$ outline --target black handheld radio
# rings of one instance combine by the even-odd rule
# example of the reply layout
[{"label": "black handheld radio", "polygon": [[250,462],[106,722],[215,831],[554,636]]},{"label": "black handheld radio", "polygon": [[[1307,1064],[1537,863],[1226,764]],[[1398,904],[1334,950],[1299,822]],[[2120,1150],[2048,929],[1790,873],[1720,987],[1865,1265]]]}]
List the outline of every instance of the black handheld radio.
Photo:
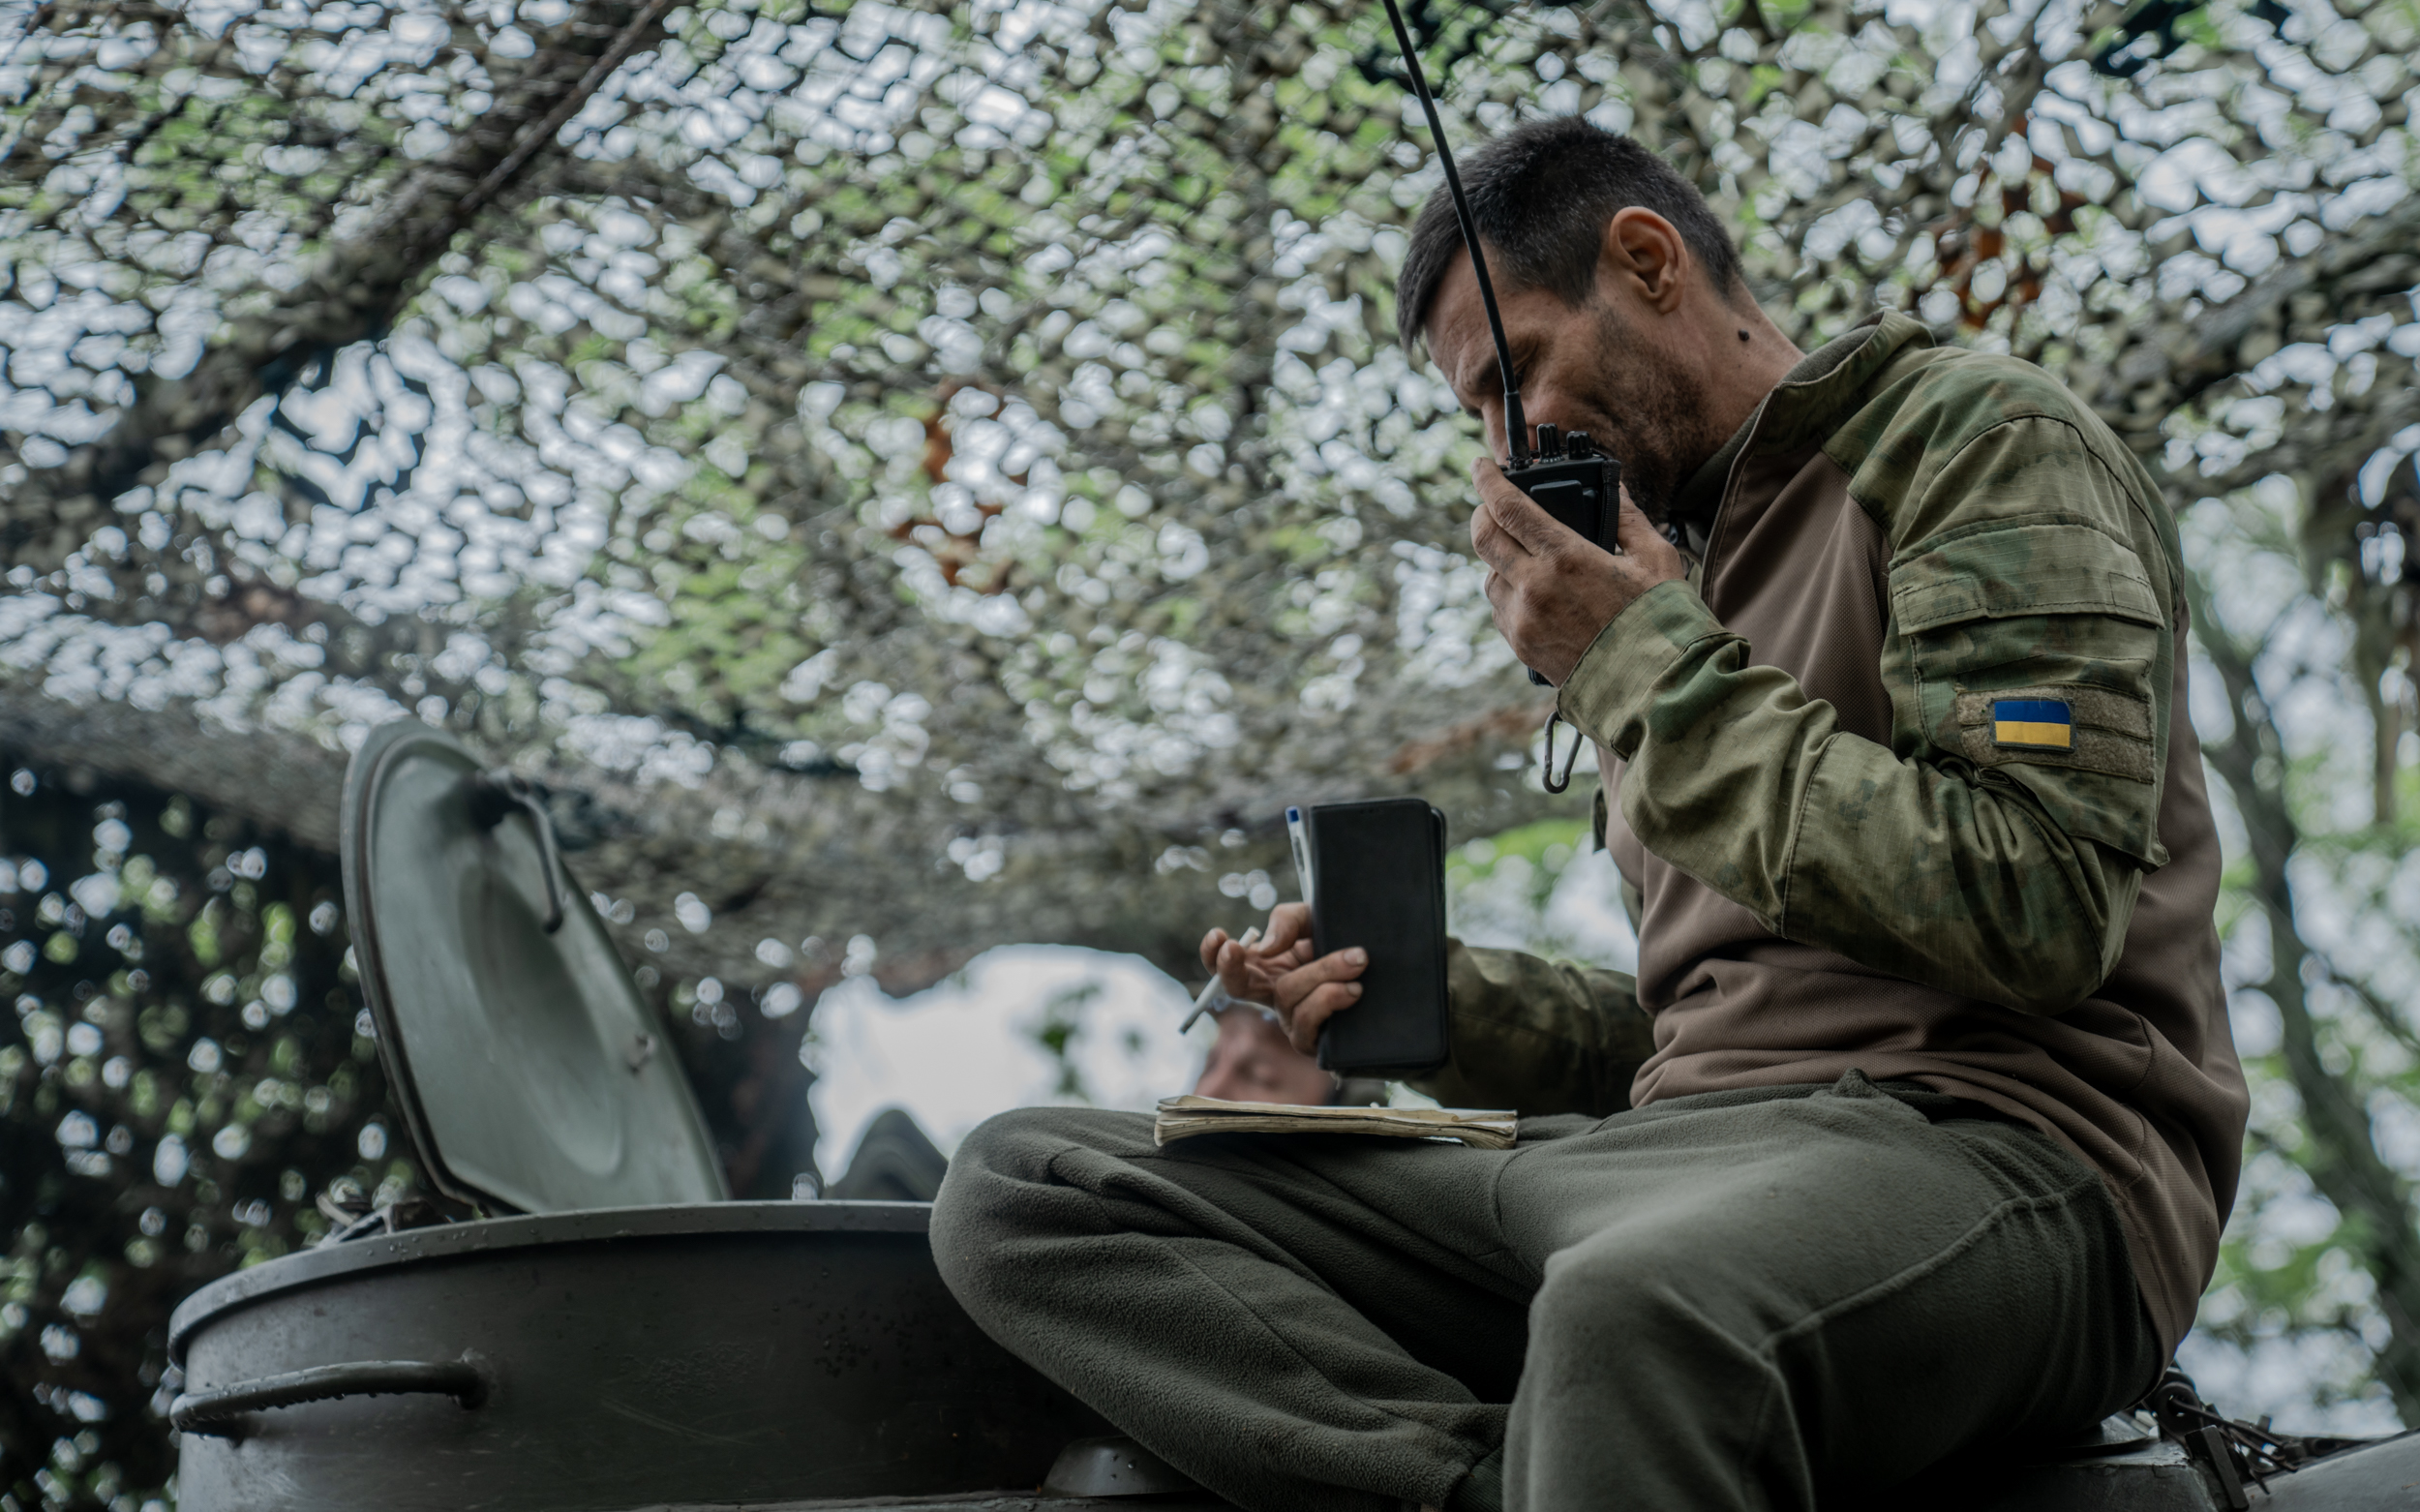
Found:
[{"label": "black handheld radio", "polygon": [[1537,426],[1535,453],[1530,452],[1528,429],[1519,392],[1519,376],[1513,364],[1474,219],[1447,144],[1440,119],[1396,0],[1384,1],[1409,78],[1435,140],[1462,235],[1473,268],[1504,384],[1505,425],[1510,455],[1503,467],[1505,477],[1562,525],[1608,551],[1618,551],[1616,536],[1620,465],[1581,431],[1562,437],[1554,425]]},{"label": "black handheld radio", "polygon": [[[1519,377],[1511,356],[1477,227],[1443,132],[1442,125],[1397,1],[1383,0],[1408,76],[1432,133],[1464,242],[1471,262],[1504,384],[1504,419],[1510,455],[1501,468],[1507,480],[1566,528],[1609,552],[1619,553],[1618,538],[1619,461],[1594,444],[1584,431],[1563,438],[1551,423],[1536,428],[1536,453],[1530,453],[1528,429],[1519,392]],[[1554,731],[1560,718],[1558,711],[1548,717],[1544,786],[1551,794],[1564,792],[1583,743],[1577,741],[1559,777],[1555,771]],[[1538,686],[1551,685],[1535,669],[1528,669],[1529,681]]]}]

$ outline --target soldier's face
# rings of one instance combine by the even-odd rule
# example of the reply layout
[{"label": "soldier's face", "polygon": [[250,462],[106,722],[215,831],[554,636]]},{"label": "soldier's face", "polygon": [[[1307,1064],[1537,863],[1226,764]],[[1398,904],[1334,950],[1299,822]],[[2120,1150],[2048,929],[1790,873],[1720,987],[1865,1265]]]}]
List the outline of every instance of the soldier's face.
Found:
[{"label": "soldier's face", "polygon": [[[1708,414],[1704,382],[1690,365],[1692,347],[1665,340],[1664,320],[1650,309],[1631,310],[1619,286],[1604,288],[1579,308],[1541,288],[1506,290],[1497,272],[1498,301],[1528,427],[1552,423],[1566,435],[1581,430],[1621,460],[1625,486],[1650,518],[1662,520],[1672,495],[1724,439]],[[1430,349],[1466,409],[1483,420],[1494,455],[1508,457],[1501,378],[1476,280],[1466,257],[1449,269],[1433,303],[1426,332]]]},{"label": "soldier's face", "polygon": [[1334,1094],[1334,1080],[1313,1058],[1294,1048],[1277,1020],[1249,1007],[1232,1007],[1218,1015],[1218,1039],[1195,1089],[1195,1094],[1228,1100],[1324,1104]]}]

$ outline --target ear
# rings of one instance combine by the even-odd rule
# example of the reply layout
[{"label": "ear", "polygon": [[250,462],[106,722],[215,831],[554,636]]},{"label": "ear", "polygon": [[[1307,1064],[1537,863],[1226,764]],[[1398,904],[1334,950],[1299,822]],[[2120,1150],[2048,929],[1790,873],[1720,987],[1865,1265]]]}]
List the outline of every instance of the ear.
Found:
[{"label": "ear", "polygon": [[1684,240],[1671,223],[1651,210],[1634,206],[1618,211],[1607,224],[1599,266],[1600,286],[1609,280],[1659,314],[1670,314],[1679,309],[1691,263]]}]

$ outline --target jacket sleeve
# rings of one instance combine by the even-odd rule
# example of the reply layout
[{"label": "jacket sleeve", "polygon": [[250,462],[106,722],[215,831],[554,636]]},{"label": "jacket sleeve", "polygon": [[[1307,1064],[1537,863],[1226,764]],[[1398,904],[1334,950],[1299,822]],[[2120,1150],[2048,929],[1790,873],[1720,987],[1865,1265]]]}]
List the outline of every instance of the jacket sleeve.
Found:
[{"label": "jacket sleeve", "polygon": [[1467,947],[1448,941],[1448,981],[1454,1056],[1445,1069],[1409,1084],[1448,1106],[1515,1108],[1528,1116],[1576,1111],[1603,1117],[1629,1107],[1629,1086],[1639,1068],[1653,1052],[1651,1019],[1637,1004],[1633,980],[1622,973],[1545,960],[1513,951]]},{"label": "jacket sleeve", "polygon": [[[2143,871],[2165,862],[2156,830],[2176,655],[2163,593],[2142,558],[2156,555],[2159,585],[2173,581],[2163,539],[2146,531],[2125,488],[2058,420],[2039,419],[1987,430],[1938,469],[1908,513],[1928,527],[1891,559],[1885,680],[1893,689],[1895,750],[1841,729],[1834,712],[1720,624],[1688,583],[1659,584],[1609,623],[1560,689],[1563,715],[1627,762],[1619,801],[1644,847],[1748,910],[1770,930],[1897,976],[2024,1012],[2055,1015],[2092,994],[2120,953]],[[2072,720],[2067,748],[2042,751],[2001,740],[1994,708],[2001,700],[2056,701]]]}]

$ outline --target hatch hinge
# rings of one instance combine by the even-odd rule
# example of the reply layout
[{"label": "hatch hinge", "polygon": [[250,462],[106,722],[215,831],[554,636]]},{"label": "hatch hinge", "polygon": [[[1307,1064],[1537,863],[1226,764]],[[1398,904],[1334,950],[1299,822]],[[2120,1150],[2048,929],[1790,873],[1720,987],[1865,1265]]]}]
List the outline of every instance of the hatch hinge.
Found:
[{"label": "hatch hinge", "polygon": [[493,829],[516,809],[526,812],[531,820],[539,843],[546,896],[545,932],[551,935],[559,931],[567,917],[559,850],[551,818],[536,787],[519,773],[501,768],[472,773],[468,779],[472,816],[482,828]]}]

